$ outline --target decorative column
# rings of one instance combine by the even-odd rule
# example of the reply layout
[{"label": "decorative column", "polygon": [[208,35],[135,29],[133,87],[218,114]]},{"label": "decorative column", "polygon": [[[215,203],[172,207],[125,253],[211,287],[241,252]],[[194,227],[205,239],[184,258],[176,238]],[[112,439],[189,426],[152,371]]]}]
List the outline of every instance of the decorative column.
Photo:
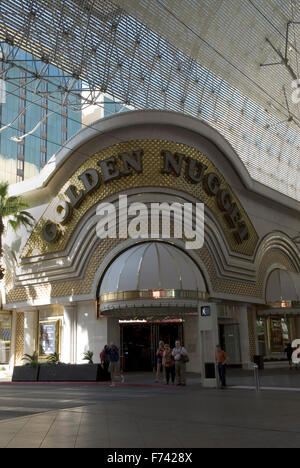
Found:
[{"label": "decorative column", "polygon": [[[260,354],[259,351],[258,333],[257,324],[257,316],[256,309],[253,305],[248,305],[247,310],[248,319],[249,341],[249,349],[250,361],[253,361],[254,355]],[[268,339],[267,324],[264,318],[265,332],[265,340],[266,352],[268,355]]]},{"label": "decorative column", "polygon": [[[198,307],[198,317],[200,344],[200,355],[201,367],[202,383],[203,387],[217,387],[217,380],[215,362],[215,357],[216,347],[219,341],[217,307],[215,303],[200,303]],[[207,309],[203,309],[204,306]]]},{"label": "decorative column", "polygon": [[300,318],[296,317],[296,321],[295,319],[296,325],[296,339],[300,339]]},{"label": "decorative column", "polygon": [[9,369],[12,373],[15,364],[16,350],[16,345],[17,339],[16,341],[17,323],[17,313],[15,309],[13,312],[12,310],[12,319],[11,338],[11,347],[10,354]]},{"label": "decorative column", "polygon": [[66,363],[75,364],[77,359],[77,303],[71,303],[64,306],[64,314],[63,327],[61,347],[61,360]]},{"label": "decorative column", "polygon": [[249,336],[250,330],[248,319],[248,308],[246,304],[239,306],[240,338],[241,357],[242,361],[242,366],[244,369],[248,369],[250,365],[252,358],[250,351],[250,339],[254,338]]},{"label": "decorative column", "polygon": [[37,349],[37,336],[38,316],[38,312],[33,309],[29,310],[24,310],[24,354],[32,355]]},{"label": "decorative column", "polygon": [[13,315],[14,315],[14,350],[15,348],[14,355],[14,364],[17,365],[23,365],[24,347],[24,312],[19,312],[15,311]]}]

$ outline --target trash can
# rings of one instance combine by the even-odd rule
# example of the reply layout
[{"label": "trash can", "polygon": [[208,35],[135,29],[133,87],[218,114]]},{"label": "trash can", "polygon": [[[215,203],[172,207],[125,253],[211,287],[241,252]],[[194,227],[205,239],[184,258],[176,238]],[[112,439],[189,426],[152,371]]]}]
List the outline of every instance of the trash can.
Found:
[{"label": "trash can", "polygon": [[215,367],[215,363],[205,363],[205,378],[208,379],[215,379],[216,377]]},{"label": "trash can", "polygon": [[259,370],[263,370],[264,368],[264,359],[262,355],[254,355],[254,363],[258,366]]}]

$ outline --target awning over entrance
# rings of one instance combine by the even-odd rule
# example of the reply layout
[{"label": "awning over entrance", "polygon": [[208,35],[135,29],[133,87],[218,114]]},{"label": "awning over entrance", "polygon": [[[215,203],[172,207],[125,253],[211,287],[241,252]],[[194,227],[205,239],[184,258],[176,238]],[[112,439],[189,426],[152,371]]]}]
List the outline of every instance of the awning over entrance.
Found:
[{"label": "awning over entrance", "polygon": [[300,275],[290,271],[281,269],[275,269],[270,275],[267,282],[266,291],[266,302],[267,304],[287,302],[300,302]]},{"label": "awning over entrance", "polygon": [[300,275],[290,271],[282,269],[276,269],[269,276],[266,287],[266,300],[267,308],[258,309],[258,315],[262,316],[275,315],[300,315]]},{"label": "awning over entrance", "polygon": [[198,300],[206,300],[208,296],[205,281],[202,274],[197,266],[187,253],[172,245],[161,242],[147,242],[135,246],[121,254],[110,266],[104,275],[100,288],[100,312],[115,309],[131,309],[136,307],[141,308],[173,307],[196,308]]}]

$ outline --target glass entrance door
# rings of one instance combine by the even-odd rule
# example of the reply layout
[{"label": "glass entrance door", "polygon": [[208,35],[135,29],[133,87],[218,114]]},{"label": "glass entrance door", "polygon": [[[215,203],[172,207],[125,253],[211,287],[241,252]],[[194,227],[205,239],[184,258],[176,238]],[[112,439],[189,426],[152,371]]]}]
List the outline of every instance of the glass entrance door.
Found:
[{"label": "glass entrance door", "polygon": [[153,369],[155,369],[157,364],[157,359],[156,354],[160,341],[162,341],[166,344],[170,344],[171,350],[175,346],[175,342],[178,338],[183,344],[183,322],[177,322],[173,323],[171,322],[161,322],[152,324],[153,330],[152,334],[153,338],[152,347],[152,361]]},{"label": "glass entrance door", "polygon": [[160,341],[169,344],[173,349],[176,339],[180,339],[183,343],[183,326],[182,322],[171,323],[167,322],[153,322],[151,323],[136,323],[120,324],[122,368],[126,372],[151,371],[156,368],[156,354],[158,347]]},{"label": "glass entrance door", "polygon": [[228,365],[240,365],[241,363],[240,335],[239,330],[239,324],[227,324],[225,325],[220,325],[220,343],[223,348],[226,352],[228,356]]},{"label": "glass entrance door", "polygon": [[126,372],[137,371],[152,371],[151,352],[151,325],[147,323],[148,324],[131,324],[121,325],[121,329],[122,363],[123,370]]}]

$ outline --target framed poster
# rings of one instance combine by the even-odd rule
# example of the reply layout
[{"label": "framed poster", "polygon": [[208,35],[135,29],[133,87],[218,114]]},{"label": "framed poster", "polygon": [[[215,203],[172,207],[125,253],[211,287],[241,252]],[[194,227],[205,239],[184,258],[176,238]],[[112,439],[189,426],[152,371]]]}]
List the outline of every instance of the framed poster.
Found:
[{"label": "framed poster", "polygon": [[51,321],[47,322],[39,322],[39,355],[41,358],[45,358],[50,355],[55,353],[59,353],[59,345],[60,325],[60,321]]},{"label": "framed poster", "polygon": [[270,321],[270,340],[271,350],[274,352],[282,352],[284,347],[283,334],[281,319],[281,318],[276,319],[271,318]]}]

